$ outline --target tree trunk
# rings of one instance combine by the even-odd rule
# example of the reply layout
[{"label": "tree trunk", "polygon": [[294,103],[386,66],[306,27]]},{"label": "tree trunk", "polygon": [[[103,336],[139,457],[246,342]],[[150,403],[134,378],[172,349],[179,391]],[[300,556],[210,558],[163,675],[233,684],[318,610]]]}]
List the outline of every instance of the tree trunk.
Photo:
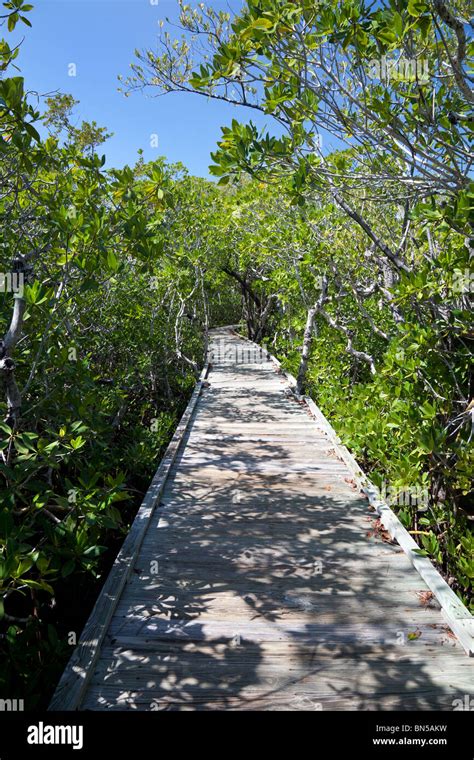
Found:
[{"label": "tree trunk", "polygon": [[11,356],[14,348],[21,335],[26,302],[22,296],[15,295],[13,314],[9,329],[4,338],[0,344],[0,373],[2,377],[5,389],[7,404],[7,415],[5,422],[13,429],[17,428],[19,420],[21,408],[21,395],[15,377],[15,363]]},{"label": "tree trunk", "polygon": [[312,343],[314,322],[317,311],[316,304],[307,311],[307,319],[304,333],[302,351],[297,377],[297,381],[295,391],[297,395],[301,395],[303,390],[306,375],[307,371],[310,352]]},{"label": "tree trunk", "polygon": [[319,310],[323,305],[327,297],[328,278],[324,275],[321,281],[321,293],[317,302],[308,310],[306,323],[303,340],[302,353],[297,376],[297,381],[295,391],[296,395],[302,395],[307,371],[313,336],[314,322],[317,314]]}]

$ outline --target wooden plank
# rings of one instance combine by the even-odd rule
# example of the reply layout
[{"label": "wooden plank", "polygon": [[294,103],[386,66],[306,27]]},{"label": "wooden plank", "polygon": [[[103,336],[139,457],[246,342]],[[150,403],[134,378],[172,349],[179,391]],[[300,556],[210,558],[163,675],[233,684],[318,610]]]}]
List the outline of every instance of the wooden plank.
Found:
[{"label": "wooden plank", "polygon": [[[266,642],[281,642],[294,648],[327,645],[338,642],[348,644],[389,644],[397,647],[399,656],[412,656],[414,652],[420,652],[430,646],[437,645],[440,657],[445,657],[445,649],[459,652],[460,644],[448,634],[448,627],[432,622],[428,616],[424,621],[420,619],[416,628],[420,635],[415,639],[408,639],[408,631],[400,631],[395,621],[391,623],[368,621],[358,624],[350,623],[343,625],[329,621],[309,621],[304,618],[296,618],[276,624],[273,620],[253,619],[242,624],[240,618],[197,621],[193,620],[167,620],[155,617],[145,619],[143,627],[139,627],[138,615],[133,619],[123,618],[120,625],[116,622],[107,639],[107,646],[130,646],[139,650],[143,642],[147,642],[146,648],[165,645],[197,644],[215,641],[234,642],[238,635],[240,641],[262,644]],[[456,656],[455,663],[461,659]]]},{"label": "wooden plank", "polygon": [[453,709],[453,699],[440,696],[440,689],[435,686],[419,688],[415,691],[404,694],[374,694],[370,696],[333,693],[316,698],[310,689],[305,693],[301,691],[296,696],[287,691],[275,692],[267,696],[258,692],[244,697],[216,694],[212,697],[206,693],[194,693],[180,699],[164,696],[156,698],[147,691],[134,690],[117,692],[115,686],[110,690],[95,686],[91,691],[90,698],[85,704],[85,709],[101,709],[111,711],[144,711],[148,712],[187,711],[319,711],[323,710],[354,711],[376,710],[391,711],[436,710]]},{"label": "wooden plank", "polygon": [[[401,637],[396,625],[365,623],[343,625],[301,622],[283,627],[270,621],[249,621],[240,634],[236,635],[239,630],[239,620],[230,622],[210,621],[201,625],[190,622],[172,631],[168,621],[167,629],[163,626],[137,636],[127,635],[120,631],[107,637],[110,658],[123,649],[166,654],[172,652],[179,654],[186,652],[205,651],[209,641],[221,640],[236,648],[250,644],[259,644],[262,651],[267,651],[278,657],[289,656],[311,656],[314,661],[314,654],[323,654],[330,647],[333,654],[336,645],[354,653],[360,647],[369,649],[375,654],[385,653],[385,647],[391,647],[396,658],[424,657],[426,648],[435,648],[434,656],[442,657],[446,666],[446,650],[457,649],[457,644],[442,627],[425,621],[417,626],[418,638]],[[457,656],[451,664],[458,664]],[[372,649],[378,647],[377,653]]]},{"label": "wooden plank", "polygon": [[[452,656],[448,650],[444,653],[445,667],[440,667],[428,677],[425,668],[426,651],[418,657],[403,655],[397,650],[373,654],[366,652],[357,660],[348,655],[335,656],[330,650],[324,655],[291,656],[289,662],[287,653],[275,656],[257,645],[233,648],[218,640],[202,650],[160,656],[150,651],[123,650],[118,656],[106,647],[104,660],[92,681],[93,692],[87,706],[95,708],[100,697],[122,700],[124,694],[141,692],[142,697],[171,705],[185,702],[190,708],[209,709],[220,702],[220,709],[229,709],[227,700],[249,704],[256,700],[267,709],[274,709],[275,694],[285,695],[284,703],[303,710],[298,699],[304,697],[318,701],[345,695],[347,701],[358,697],[374,709],[381,697],[398,695],[398,704],[409,698],[411,706],[416,710],[428,695],[440,709],[453,709],[453,699],[472,692],[471,670],[466,666],[467,660]],[[353,672],[353,691],[347,692],[347,671]],[[464,692],[451,685],[453,679]]]}]

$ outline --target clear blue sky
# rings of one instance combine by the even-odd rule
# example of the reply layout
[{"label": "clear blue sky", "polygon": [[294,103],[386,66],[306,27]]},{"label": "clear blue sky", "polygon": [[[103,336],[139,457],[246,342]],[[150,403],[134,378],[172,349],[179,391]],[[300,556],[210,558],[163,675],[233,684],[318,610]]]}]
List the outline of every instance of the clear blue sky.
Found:
[{"label": "clear blue sky", "polygon": [[[233,117],[243,122],[250,118],[260,126],[266,122],[257,112],[206,99],[197,95],[171,94],[164,97],[152,98],[138,92],[126,98],[118,90],[117,74],[127,75],[136,48],[154,47],[157,38],[159,18],[176,18],[178,4],[173,0],[159,0],[157,5],[148,0],[31,0],[35,7],[28,15],[33,28],[20,24],[14,34],[16,40],[20,31],[24,40],[18,61],[26,88],[44,95],[58,91],[70,93],[81,102],[76,111],[77,122],[96,120],[99,125],[107,127],[115,135],[98,150],[106,153],[108,167],[134,163],[137,158],[137,150],[143,147],[145,160],[151,160],[162,154],[170,161],[182,161],[194,175],[207,176],[211,150],[215,150],[221,125],[229,124]],[[239,9],[242,0],[216,0],[210,3],[214,7]],[[150,147],[150,136],[154,133],[158,134],[159,148]],[[77,76],[68,76],[69,63],[76,63]]]}]

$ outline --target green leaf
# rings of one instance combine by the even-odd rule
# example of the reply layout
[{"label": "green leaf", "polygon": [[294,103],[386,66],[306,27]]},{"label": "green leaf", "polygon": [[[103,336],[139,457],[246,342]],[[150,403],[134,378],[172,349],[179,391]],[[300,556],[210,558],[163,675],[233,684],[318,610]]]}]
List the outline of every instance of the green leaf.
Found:
[{"label": "green leaf", "polygon": [[427,6],[424,0],[409,0],[407,8],[408,13],[412,16],[415,17],[419,16],[427,10]]},{"label": "green leaf", "polygon": [[22,579],[22,583],[32,588],[39,590],[47,591],[50,595],[54,596],[54,591],[50,584],[43,580],[39,581],[36,581],[28,579]]},{"label": "green leaf", "polygon": [[119,265],[118,260],[115,254],[112,250],[109,250],[107,254],[107,263],[109,267],[112,271],[117,271]]},{"label": "green leaf", "polygon": [[261,18],[255,19],[250,25],[251,28],[268,30],[272,28],[273,27],[273,23],[269,19],[262,17]]},{"label": "green leaf", "polygon": [[76,438],[71,438],[70,443],[71,447],[75,450],[77,450],[81,448],[85,445],[86,441],[81,437],[83,436],[79,436]]},{"label": "green leaf", "polygon": [[107,547],[98,545],[96,545],[89,547],[83,554],[83,556],[89,557],[93,557],[95,558],[99,556],[107,550]]},{"label": "green leaf", "polygon": [[7,26],[9,31],[13,31],[19,19],[19,14],[17,13],[13,13],[8,17],[8,21]]},{"label": "green leaf", "polygon": [[61,576],[64,578],[70,575],[74,572],[76,565],[75,560],[73,559],[69,559],[63,566],[61,570]]},{"label": "green leaf", "polygon": [[40,136],[37,130],[33,127],[31,123],[24,122],[24,128],[33,139],[39,143],[41,140]]}]

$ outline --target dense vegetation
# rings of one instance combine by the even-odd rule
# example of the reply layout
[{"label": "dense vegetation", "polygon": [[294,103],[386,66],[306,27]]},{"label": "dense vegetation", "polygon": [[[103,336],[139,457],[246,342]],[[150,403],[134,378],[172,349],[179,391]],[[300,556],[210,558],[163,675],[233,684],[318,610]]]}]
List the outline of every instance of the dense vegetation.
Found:
[{"label": "dense vegetation", "polygon": [[[470,373],[473,338],[470,310],[472,290],[471,258],[474,246],[472,164],[472,77],[467,64],[474,47],[466,35],[467,4],[406,0],[378,3],[290,0],[249,0],[238,16],[182,6],[183,38],[174,41],[164,25],[161,53],[141,52],[123,89],[156,88],[157,95],[172,91],[194,92],[267,113],[278,125],[275,135],[259,132],[251,121],[226,126],[212,161],[217,183],[190,177],[184,167],[159,161],[107,171],[97,150],[109,135],[94,122],[72,127],[70,114],[78,104],[66,93],[49,98],[42,115],[33,108],[14,64],[20,50],[0,42],[0,192],[2,296],[0,370],[3,382],[0,475],[0,690],[33,706],[49,694],[175,426],[204,359],[208,326],[243,322],[250,338],[267,344],[299,379],[297,391],[311,394],[396,509],[404,523],[465,602],[472,604],[474,538],[472,531],[472,446],[474,411]],[[10,32],[32,7],[14,0],[4,3],[3,21]],[[320,129],[337,137],[338,150],[323,150]],[[51,135],[42,141],[34,125],[42,118]]]}]

